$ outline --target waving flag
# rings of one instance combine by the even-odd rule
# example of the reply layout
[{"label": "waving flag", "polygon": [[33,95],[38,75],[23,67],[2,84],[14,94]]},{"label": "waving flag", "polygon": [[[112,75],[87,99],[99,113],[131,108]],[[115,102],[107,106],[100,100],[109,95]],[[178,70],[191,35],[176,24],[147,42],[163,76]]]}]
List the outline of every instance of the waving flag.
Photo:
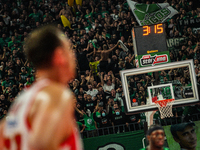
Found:
[{"label": "waving flag", "polygon": [[68,4],[71,8],[73,6],[74,0],[68,0]]},{"label": "waving flag", "polygon": [[64,27],[68,26],[71,30],[71,24],[69,20],[63,15],[59,16],[61,17],[61,20]]},{"label": "waving flag", "polygon": [[173,16],[179,12],[176,10],[167,3],[148,4],[143,4],[135,2],[131,0],[127,0],[128,4],[130,7],[140,26],[154,24],[161,23],[165,22],[165,21]]}]

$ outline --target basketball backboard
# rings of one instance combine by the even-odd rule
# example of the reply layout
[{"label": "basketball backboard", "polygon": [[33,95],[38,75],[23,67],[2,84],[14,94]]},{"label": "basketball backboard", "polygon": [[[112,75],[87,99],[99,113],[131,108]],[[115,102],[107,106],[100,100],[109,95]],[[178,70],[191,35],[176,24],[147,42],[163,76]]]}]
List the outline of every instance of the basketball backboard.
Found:
[{"label": "basketball backboard", "polygon": [[147,87],[149,98],[150,105],[151,104],[156,104],[153,102],[166,99],[174,99],[174,92],[173,88],[172,83],[167,83],[169,84],[164,84],[152,86]]},{"label": "basketball backboard", "polygon": [[122,81],[124,96],[125,94],[125,99],[124,103],[125,105],[125,109],[127,114],[132,113],[146,112],[147,111],[156,110],[157,108],[154,102],[153,102],[156,95],[158,100],[165,99],[175,99],[173,107],[177,107],[186,105],[190,105],[199,102],[198,90],[197,87],[196,76],[194,70],[193,60],[184,60],[186,61],[175,62],[153,66],[124,70],[120,72]]}]

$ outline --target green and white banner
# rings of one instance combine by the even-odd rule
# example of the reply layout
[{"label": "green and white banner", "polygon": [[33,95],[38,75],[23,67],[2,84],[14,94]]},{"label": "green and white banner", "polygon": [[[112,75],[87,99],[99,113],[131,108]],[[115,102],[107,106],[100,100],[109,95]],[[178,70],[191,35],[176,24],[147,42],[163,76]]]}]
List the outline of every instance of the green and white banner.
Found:
[{"label": "green and white banner", "polygon": [[142,141],[144,137],[144,130],[136,130],[138,131],[129,132],[114,134],[107,135],[95,137],[83,139],[84,146],[84,150],[138,150],[142,148],[143,148],[143,143]]},{"label": "green and white banner", "polygon": [[185,26],[190,27],[191,27],[194,34],[198,34],[200,31],[200,17],[196,18],[184,19],[179,19],[178,21],[178,25],[177,23],[179,31],[181,31],[182,34]]},{"label": "green and white banner", "polygon": [[172,17],[179,12],[176,10],[167,3],[148,4],[144,4],[135,2],[131,0],[127,0],[128,4],[130,7],[140,26],[153,24],[162,23],[166,21],[168,19]]},{"label": "green and white banner", "polygon": [[167,47],[170,48],[182,46],[182,45],[186,45],[187,43],[188,37],[183,37],[179,38],[173,38],[167,39]]}]

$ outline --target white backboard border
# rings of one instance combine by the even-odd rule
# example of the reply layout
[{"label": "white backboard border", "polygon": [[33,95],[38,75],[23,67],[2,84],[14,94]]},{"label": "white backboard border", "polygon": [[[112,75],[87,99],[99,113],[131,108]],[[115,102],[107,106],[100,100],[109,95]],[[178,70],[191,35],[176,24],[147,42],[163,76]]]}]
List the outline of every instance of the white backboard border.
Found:
[{"label": "white backboard border", "polygon": [[170,87],[172,99],[175,99],[173,89],[172,83],[167,83],[169,84],[165,84],[152,86],[147,87],[148,91],[149,98],[150,102],[150,104],[156,104],[152,102],[152,98],[150,90],[156,88],[169,87]]},{"label": "white backboard border", "polygon": [[155,110],[159,109],[155,106],[157,105],[152,104],[136,106],[132,106],[129,94],[127,78],[130,76],[139,75],[152,72],[157,72],[163,70],[167,70],[179,68],[184,67],[188,67],[189,69],[192,87],[194,97],[190,98],[175,100],[173,107],[177,107],[187,105],[194,104],[199,102],[199,98],[197,86],[196,76],[195,74],[193,60],[183,60],[185,61],[172,62],[170,63],[153,66],[144,67],[131,69],[124,70],[120,71],[121,78],[123,90],[125,96],[124,103],[126,114],[132,114],[149,111]]}]

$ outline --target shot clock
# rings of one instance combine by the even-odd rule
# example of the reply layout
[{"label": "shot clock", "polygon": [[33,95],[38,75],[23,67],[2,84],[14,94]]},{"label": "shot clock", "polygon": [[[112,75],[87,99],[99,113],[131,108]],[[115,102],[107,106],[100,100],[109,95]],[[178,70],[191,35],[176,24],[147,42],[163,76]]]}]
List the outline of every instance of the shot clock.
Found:
[{"label": "shot clock", "polygon": [[156,34],[162,34],[163,33],[163,29],[162,24],[157,24],[153,26],[153,31],[150,26],[143,26],[143,36],[147,36],[152,32],[154,32]]},{"label": "shot clock", "polygon": [[140,67],[152,65],[156,65],[160,63],[166,63],[170,61],[169,58],[169,52],[167,48],[165,31],[164,28],[164,24],[152,24],[154,25],[149,25],[134,27],[132,30],[132,34],[134,49],[135,54],[136,58],[136,63],[137,67]]}]

